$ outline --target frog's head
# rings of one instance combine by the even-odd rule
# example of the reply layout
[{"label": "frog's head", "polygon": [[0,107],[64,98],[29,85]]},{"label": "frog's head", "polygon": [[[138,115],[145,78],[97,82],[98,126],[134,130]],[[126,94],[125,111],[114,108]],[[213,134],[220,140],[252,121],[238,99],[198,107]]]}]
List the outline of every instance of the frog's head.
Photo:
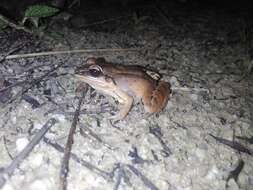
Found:
[{"label": "frog's head", "polygon": [[75,71],[75,76],[81,81],[88,84],[94,88],[97,89],[103,90],[103,88],[108,88],[104,90],[106,90],[111,87],[115,85],[112,78],[104,74],[103,67],[104,66],[96,64],[96,59],[94,58],[89,58],[86,62],[86,64],[82,66],[77,68]]}]

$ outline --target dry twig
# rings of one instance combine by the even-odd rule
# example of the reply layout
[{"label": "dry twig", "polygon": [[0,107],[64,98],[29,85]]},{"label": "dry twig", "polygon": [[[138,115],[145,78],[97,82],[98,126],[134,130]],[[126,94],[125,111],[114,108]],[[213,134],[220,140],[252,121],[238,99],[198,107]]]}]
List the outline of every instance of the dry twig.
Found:
[{"label": "dry twig", "polygon": [[111,18],[103,20],[97,21],[89,24],[83,25],[85,26],[77,27],[81,29],[92,26],[99,25],[109,22],[115,21],[128,18],[131,17],[132,17],[132,15],[128,15],[126,16],[122,16],[114,18]]},{"label": "dry twig", "polygon": [[82,102],[84,98],[84,91],[82,97],[80,97],[78,104],[78,106],[75,113],[71,127],[69,133],[66,145],[65,147],[63,159],[61,164],[60,177],[60,190],[66,190],[67,188],[67,179],[69,168],[69,161],[71,154],[72,145],[74,141],[74,137],[73,137],[75,132],[78,120],[78,118]]},{"label": "dry twig", "polygon": [[[111,177],[110,173],[107,173],[107,172],[100,169],[86,161],[78,157],[76,154],[72,153],[70,155],[73,160],[85,167],[91,171],[99,175],[105,179],[107,180],[111,178]],[[57,143],[53,142],[49,139],[45,137],[44,136],[43,141],[48,144],[54,148],[58,151],[62,153],[64,153],[64,148],[60,145]]]},{"label": "dry twig", "polygon": [[148,178],[141,173],[138,169],[133,166],[129,164],[127,164],[126,167],[128,167],[135,175],[139,177],[147,188],[151,190],[159,190]]},{"label": "dry twig", "polygon": [[114,186],[113,190],[118,190],[120,186],[120,184],[123,178],[124,179],[126,184],[127,183],[129,182],[129,177],[128,179],[126,170],[128,169],[129,170],[137,176],[143,183],[147,188],[147,189],[154,190],[158,190],[158,188],[144,175],[136,168],[132,165],[129,164],[117,163],[115,168],[112,170],[111,174],[112,178],[114,176],[116,171],[118,171],[118,174],[116,178],[116,182]]},{"label": "dry twig", "polygon": [[[21,90],[14,96],[4,105],[6,105],[13,102],[15,100],[19,97],[23,97],[21,96],[25,93],[35,85],[42,81],[42,80],[46,80],[44,79],[49,76],[60,67],[65,64],[64,62],[60,64],[50,70],[43,75],[37,78],[32,80],[31,82],[30,80],[22,81],[18,82],[14,84],[10,87],[21,85],[19,84],[24,84],[28,83],[28,86],[23,88],[22,90]],[[6,90],[7,87],[3,89],[0,89],[0,91]]]},{"label": "dry twig", "polygon": [[159,141],[161,144],[163,148],[162,152],[163,152],[165,157],[167,157],[171,155],[172,153],[170,149],[166,143],[163,139],[162,137],[163,135],[160,127],[158,126],[154,127],[153,128],[151,127],[149,128],[149,132],[155,136]]},{"label": "dry twig", "polygon": [[114,150],[117,149],[113,147],[105,142],[96,134],[90,129],[89,128],[84,126],[85,125],[80,125],[80,134],[84,137],[86,135],[88,135],[92,137],[106,147],[111,150]]},{"label": "dry twig", "polygon": [[9,59],[24,58],[40,56],[47,56],[52,55],[65,54],[82,53],[90,53],[113,52],[120,52],[125,51],[123,52],[130,51],[140,51],[144,49],[142,48],[109,48],[105,48],[103,49],[83,49],[75,50],[57,51],[44,52],[34,53],[22,54],[12,55],[6,56],[5,59]]},{"label": "dry twig", "polygon": [[117,170],[118,172],[117,173],[116,182],[114,186],[113,190],[118,190],[120,189],[120,185],[123,179],[124,179],[125,183],[129,182],[129,178],[128,178],[124,168],[122,164],[118,163],[120,164],[117,164],[117,166],[112,173],[113,173]]},{"label": "dry twig", "polygon": [[22,30],[30,34],[33,34],[33,32],[29,29],[23,26],[18,25],[16,24],[12,21],[4,16],[0,14],[0,20],[1,20],[8,25],[13,28],[17,29],[18,30]]},{"label": "dry twig", "polygon": [[38,132],[35,136],[29,143],[14,159],[10,165],[5,168],[4,169],[1,173],[0,176],[0,187],[1,189],[4,185],[7,179],[10,178],[15,170],[23,161],[29,154],[33,149],[40,141],[46,133],[57,121],[53,118],[52,118],[48,120],[44,125]]},{"label": "dry twig", "polygon": [[235,169],[230,172],[226,180],[226,188],[228,188],[228,183],[231,178],[234,179],[234,180],[237,184],[239,175],[240,174],[244,167],[244,163],[245,164],[243,160],[240,159],[238,162],[238,163]]},{"label": "dry twig", "polygon": [[246,147],[238,142],[234,141],[232,141],[222,138],[217,137],[211,134],[208,134],[212,137],[217,141],[220,143],[221,143],[230,147],[231,148],[232,148],[240,152],[246,153],[247,154],[253,156],[253,150],[249,148]]},{"label": "dry twig", "polygon": [[[2,63],[6,58],[8,56],[19,50],[28,44],[28,42],[26,43],[18,44],[17,46],[5,53],[0,55],[0,63]],[[0,16],[1,18],[1,14]]]}]

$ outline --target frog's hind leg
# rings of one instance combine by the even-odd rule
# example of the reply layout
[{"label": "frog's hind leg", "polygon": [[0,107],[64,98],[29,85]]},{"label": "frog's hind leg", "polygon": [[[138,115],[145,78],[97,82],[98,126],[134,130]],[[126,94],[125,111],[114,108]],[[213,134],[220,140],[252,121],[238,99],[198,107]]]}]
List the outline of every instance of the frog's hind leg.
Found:
[{"label": "frog's hind leg", "polygon": [[170,97],[171,90],[170,88],[170,84],[166,82],[162,81],[160,81],[157,87],[151,92],[153,93],[146,93],[146,94],[142,99],[144,105],[145,111],[152,114],[153,113],[157,113],[161,111],[166,105]]},{"label": "frog's hind leg", "polygon": [[120,105],[121,103],[120,107],[120,111],[115,115],[110,117],[109,119],[113,119],[111,120],[116,121],[124,119],[129,112],[132,106],[134,99],[133,101],[133,97],[129,96],[127,93],[120,91],[122,92],[117,92],[117,94],[113,96],[119,101]]}]

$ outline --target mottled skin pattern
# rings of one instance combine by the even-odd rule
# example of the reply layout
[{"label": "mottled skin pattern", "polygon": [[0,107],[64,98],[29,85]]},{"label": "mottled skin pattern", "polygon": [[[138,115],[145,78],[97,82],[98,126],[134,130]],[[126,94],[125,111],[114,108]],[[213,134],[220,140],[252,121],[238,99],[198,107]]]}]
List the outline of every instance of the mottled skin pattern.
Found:
[{"label": "mottled skin pattern", "polygon": [[87,83],[95,89],[105,94],[112,96],[120,102],[121,106],[119,113],[111,118],[115,120],[121,120],[127,115],[131,108],[134,101],[142,101],[145,111],[149,113],[156,113],[161,111],[166,105],[169,98],[171,92],[170,88],[170,84],[164,81],[159,80],[155,80],[159,74],[154,77],[149,75],[145,68],[140,66],[126,66],[113,64],[106,62],[104,58],[89,58],[86,64],[76,69],[75,74],[81,81]]}]

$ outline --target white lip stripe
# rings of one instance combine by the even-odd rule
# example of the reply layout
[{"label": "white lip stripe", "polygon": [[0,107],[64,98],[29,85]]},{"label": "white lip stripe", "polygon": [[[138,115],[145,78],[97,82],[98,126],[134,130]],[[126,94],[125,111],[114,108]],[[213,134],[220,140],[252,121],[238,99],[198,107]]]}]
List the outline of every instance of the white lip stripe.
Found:
[{"label": "white lip stripe", "polygon": [[102,87],[103,87],[107,86],[105,85],[106,83],[105,82],[101,82],[95,78],[94,78],[87,76],[80,75],[76,74],[77,77],[84,82],[92,85],[98,85]]}]

